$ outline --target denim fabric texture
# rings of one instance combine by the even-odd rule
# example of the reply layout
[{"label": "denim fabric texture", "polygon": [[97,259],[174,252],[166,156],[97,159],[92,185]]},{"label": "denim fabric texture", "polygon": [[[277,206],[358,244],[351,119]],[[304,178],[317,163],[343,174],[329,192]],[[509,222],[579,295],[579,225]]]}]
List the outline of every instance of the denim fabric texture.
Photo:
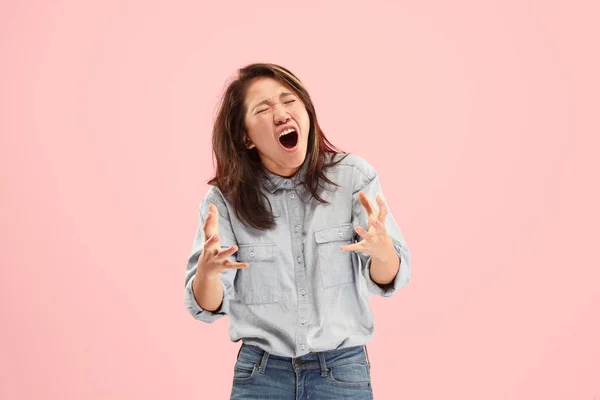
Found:
[{"label": "denim fabric texture", "polygon": [[243,345],[240,350],[234,369],[234,375],[230,400],[340,400],[368,400],[373,399],[373,393],[371,385],[370,366],[365,346],[358,346],[325,352],[313,353],[295,358],[283,357],[272,355],[255,346]]}]

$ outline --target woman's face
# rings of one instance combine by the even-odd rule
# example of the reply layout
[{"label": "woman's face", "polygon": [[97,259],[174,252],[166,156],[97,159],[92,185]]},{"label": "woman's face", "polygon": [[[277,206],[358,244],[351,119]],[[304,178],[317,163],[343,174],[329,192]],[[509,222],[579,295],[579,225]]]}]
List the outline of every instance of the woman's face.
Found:
[{"label": "woman's face", "polygon": [[[247,144],[248,148],[256,147],[260,158],[265,168],[277,175],[284,176],[291,176],[300,168],[306,157],[310,120],[306,109],[302,101],[293,91],[276,80],[268,77],[262,77],[254,79],[248,88],[244,102],[246,111],[244,118],[246,130],[252,144]],[[288,134],[281,135],[284,131]]]}]

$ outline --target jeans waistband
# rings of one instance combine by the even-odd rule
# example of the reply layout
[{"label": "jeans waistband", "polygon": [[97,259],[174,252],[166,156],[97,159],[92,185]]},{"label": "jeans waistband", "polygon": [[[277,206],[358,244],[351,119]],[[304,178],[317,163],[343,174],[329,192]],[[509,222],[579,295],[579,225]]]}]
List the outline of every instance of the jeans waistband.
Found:
[{"label": "jeans waistband", "polygon": [[259,368],[259,372],[264,373],[266,367],[297,371],[301,370],[320,369],[322,377],[327,375],[328,368],[340,365],[355,363],[363,363],[370,366],[366,346],[356,346],[322,352],[314,352],[298,357],[285,357],[271,354],[253,345],[242,344],[238,353],[238,359],[243,359],[249,362],[255,363]]}]

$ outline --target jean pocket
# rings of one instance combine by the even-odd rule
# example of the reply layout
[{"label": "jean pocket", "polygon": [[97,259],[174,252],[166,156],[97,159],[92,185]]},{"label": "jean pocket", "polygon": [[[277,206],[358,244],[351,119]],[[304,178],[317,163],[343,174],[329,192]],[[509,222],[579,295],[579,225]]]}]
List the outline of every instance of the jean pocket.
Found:
[{"label": "jean pocket", "polygon": [[248,268],[238,270],[235,279],[235,290],[236,294],[243,303],[248,305],[259,304],[278,303],[281,297],[280,278],[281,273],[276,262],[276,257],[277,245],[274,243],[260,243],[256,244],[238,244],[237,260],[241,262],[246,262],[249,264]]},{"label": "jean pocket", "polygon": [[258,365],[249,361],[242,359],[238,359],[235,365],[234,370],[234,376],[233,378],[235,383],[251,383],[258,369]]},{"label": "jean pocket", "polygon": [[315,240],[317,244],[318,259],[317,264],[321,274],[323,287],[326,288],[351,282],[354,280],[354,272],[352,262],[352,252],[340,250],[340,247],[352,243],[353,235],[353,227],[350,222],[341,224],[330,226],[315,231]]},{"label": "jean pocket", "polygon": [[350,387],[367,387],[371,385],[370,368],[366,363],[351,363],[347,364],[333,366],[329,368],[329,374],[328,374],[330,381],[339,386]]}]

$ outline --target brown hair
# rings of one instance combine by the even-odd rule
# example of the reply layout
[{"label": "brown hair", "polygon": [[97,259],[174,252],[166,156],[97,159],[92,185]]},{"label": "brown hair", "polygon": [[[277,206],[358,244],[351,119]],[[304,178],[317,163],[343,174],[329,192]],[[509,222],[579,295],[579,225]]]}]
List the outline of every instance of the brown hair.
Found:
[{"label": "brown hair", "polygon": [[307,110],[310,121],[310,126],[305,163],[308,163],[304,183],[307,189],[314,198],[323,203],[329,203],[317,195],[320,178],[333,185],[340,186],[325,177],[324,170],[340,162],[345,156],[333,162],[326,163],[327,154],[345,154],[328,141],[319,125],[313,103],[306,89],[298,78],[288,70],[278,65],[267,63],[254,63],[239,69],[236,78],[228,84],[221,101],[213,128],[212,139],[213,150],[216,161],[215,176],[206,183],[218,187],[224,196],[232,203],[238,218],[255,228],[262,230],[271,229],[276,225],[273,214],[267,210],[266,204],[260,198],[268,199],[263,191],[261,178],[265,176],[265,171],[256,148],[247,149],[244,140],[245,133],[244,116],[246,111],[244,101],[247,90],[252,80],[259,77],[270,77],[280,82],[298,95]]}]

